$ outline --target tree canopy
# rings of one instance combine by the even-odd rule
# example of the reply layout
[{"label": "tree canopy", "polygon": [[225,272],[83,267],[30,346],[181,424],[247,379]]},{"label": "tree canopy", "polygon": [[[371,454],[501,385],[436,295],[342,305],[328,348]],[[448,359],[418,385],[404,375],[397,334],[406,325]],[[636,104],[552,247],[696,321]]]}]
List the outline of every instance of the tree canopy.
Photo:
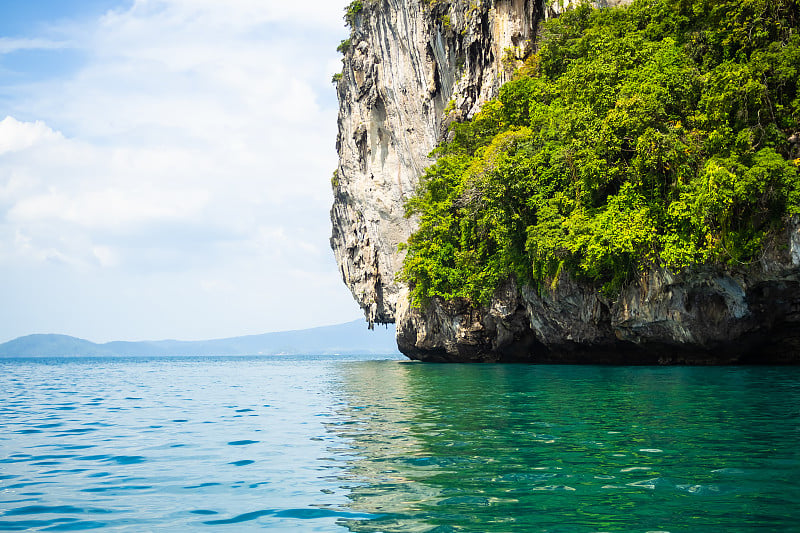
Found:
[{"label": "tree canopy", "polygon": [[800,159],[791,159],[790,137],[800,130],[800,31],[800,7],[797,0],[645,0],[623,8],[594,9],[584,3],[545,24],[537,51],[528,57],[515,76],[472,120],[452,125],[452,140],[436,148],[437,161],[422,177],[416,194],[406,205],[408,215],[419,215],[420,229],[409,239],[403,274],[417,303],[436,297],[465,297],[476,303],[486,303],[499,285],[510,277],[541,287],[556,283],[563,272],[594,283],[611,296],[638,271],[658,266],[678,271],[697,265],[749,263],[758,259],[768,237],[783,228],[788,216],[800,213]]}]

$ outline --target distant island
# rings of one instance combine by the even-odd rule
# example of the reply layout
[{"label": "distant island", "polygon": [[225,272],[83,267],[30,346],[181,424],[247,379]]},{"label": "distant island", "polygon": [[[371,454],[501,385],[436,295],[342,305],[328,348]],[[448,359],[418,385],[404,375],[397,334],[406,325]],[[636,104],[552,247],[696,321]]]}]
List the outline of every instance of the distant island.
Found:
[{"label": "distant island", "polygon": [[412,359],[440,362],[504,362],[604,364],[800,364],[800,64],[800,19],[797,0],[746,2],[738,0],[521,0],[513,2],[353,1],[345,11],[350,37],[341,42],[342,70],[334,79],[339,101],[337,148],[340,160],[331,180],[333,195],[331,244],[344,281],[371,323],[396,323],[399,350]]},{"label": "distant island", "polygon": [[37,334],[20,337],[0,345],[0,357],[114,357],[163,356],[223,356],[246,355],[288,355],[311,354],[319,355],[346,354],[397,354],[394,327],[368,329],[362,319],[342,324],[306,329],[201,341],[189,341],[169,340],[129,342],[117,341],[100,344],[71,336],[54,334]]}]

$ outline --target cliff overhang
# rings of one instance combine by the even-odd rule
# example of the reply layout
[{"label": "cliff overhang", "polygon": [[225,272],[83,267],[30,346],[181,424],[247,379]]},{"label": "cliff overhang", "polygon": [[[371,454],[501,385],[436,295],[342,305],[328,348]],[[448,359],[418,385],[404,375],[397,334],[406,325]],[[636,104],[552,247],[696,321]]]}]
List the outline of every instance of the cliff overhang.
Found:
[{"label": "cliff overhang", "polygon": [[[404,203],[414,192],[424,169],[434,161],[428,155],[446,137],[449,123],[472,117],[510,77],[517,61],[534,48],[540,21],[555,14],[551,3],[540,0],[454,0],[446,2],[422,0],[367,0],[350,16],[351,38],[344,49],[343,70],[335,81],[340,104],[337,144],[340,159],[334,180],[331,243],[342,277],[371,324],[397,322],[398,348],[410,358],[424,361],[649,364],[800,363],[800,224],[796,217],[786,221],[786,229],[757,263],[735,267],[720,265],[691,269],[678,274],[659,267],[643,272],[612,297],[604,296],[595,285],[563,276],[555,286],[540,288],[508,280],[487,305],[474,305],[462,299],[447,301],[435,299],[420,305],[410,301],[408,288],[397,279],[405,257],[401,246],[417,227],[415,218],[405,218]],[[624,0],[595,2],[599,5],[629,3]]]}]

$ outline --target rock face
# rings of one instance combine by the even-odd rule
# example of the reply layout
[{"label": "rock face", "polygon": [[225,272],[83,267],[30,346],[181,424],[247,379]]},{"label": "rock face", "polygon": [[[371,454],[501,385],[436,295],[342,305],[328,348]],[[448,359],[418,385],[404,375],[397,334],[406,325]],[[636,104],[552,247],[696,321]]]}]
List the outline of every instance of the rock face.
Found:
[{"label": "rock face", "polygon": [[342,276],[371,323],[395,322],[400,285],[395,281],[405,255],[397,247],[406,241],[415,227],[415,221],[404,218],[404,201],[413,193],[423,169],[433,162],[428,156],[442,138],[450,121],[472,116],[507,81],[518,59],[531,50],[538,22],[545,16],[542,0],[455,0],[447,2],[424,0],[363,0],[363,8],[352,17],[350,42],[344,53],[342,77],[337,81],[339,108],[337,149],[341,158],[333,181],[335,198],[331,213],[333,228],[331,242]]},{"label": "rock face", "polygon": [[[415,220],[404,218],[404,202],[414,191],[420,175],[431,162],[427,154],[446,136],[448,123],[473,116],[510,76],[520,59],[533,48],[540,20],[557,14],[568,1],[520,0],[362,0],[363,8],[351,17],[351,41],[345,46],[342,77],[336,82],[340,106],[337,144],[340,160],[334,179],[333,229],[331,242],[343,279],[371,322],[397,322],[398,348],[412,359],[436,361],[508,361],[598,363],[673,363],[800,362],[800,220],[789,221],[786,231],[759,263],[736,269],[704,269],[678,276],[659,270],[644,273],[612,300],[601,296],[595,288],[563,277],[554,289],[541,291],[509,281],[486,307],[476,308],[463,301],[433,301],[423,309],[411,307],[406,287],[396,279],[405,254],[397,248],[415,229]],[[598,7],[622,4],[631,0],[597,0]]]},{"label": "rock face", "polygon": [[397,328],[399,349],[412,359],[441,361],[659,364],[800,363],[800,219],[789,221],[785,235],[759,263],[740,269],[708,268],[675,276],[664,270],[648,271],[624,289],[613,302],[591,287],[563,278],[556,287],[540,292],[510,283],[499,289],[489,307],[475,308],[462,301],[433,301],[423,309],[401,306]]}]

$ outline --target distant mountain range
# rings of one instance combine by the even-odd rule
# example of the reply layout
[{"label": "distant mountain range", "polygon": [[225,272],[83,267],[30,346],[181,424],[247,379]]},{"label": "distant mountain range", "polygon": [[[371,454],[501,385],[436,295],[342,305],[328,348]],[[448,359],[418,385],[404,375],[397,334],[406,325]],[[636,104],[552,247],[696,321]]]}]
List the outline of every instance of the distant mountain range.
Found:
[{"label": "distant mountain range", "polygon": [[99,344],[71,336],[52,334],[38,334],[25,336],[0,344],[0,357],[60,357],[83,356],[87,357],[110,356],[198,356],[312,354],[320,355],[339,354],[397,354],[394,326],[386,328],[376,326],[375,331],[370,331],[362,319],[344,324],[306,329],[201,341],[183,341],[171,340],[130,342],[118,341]]}]

